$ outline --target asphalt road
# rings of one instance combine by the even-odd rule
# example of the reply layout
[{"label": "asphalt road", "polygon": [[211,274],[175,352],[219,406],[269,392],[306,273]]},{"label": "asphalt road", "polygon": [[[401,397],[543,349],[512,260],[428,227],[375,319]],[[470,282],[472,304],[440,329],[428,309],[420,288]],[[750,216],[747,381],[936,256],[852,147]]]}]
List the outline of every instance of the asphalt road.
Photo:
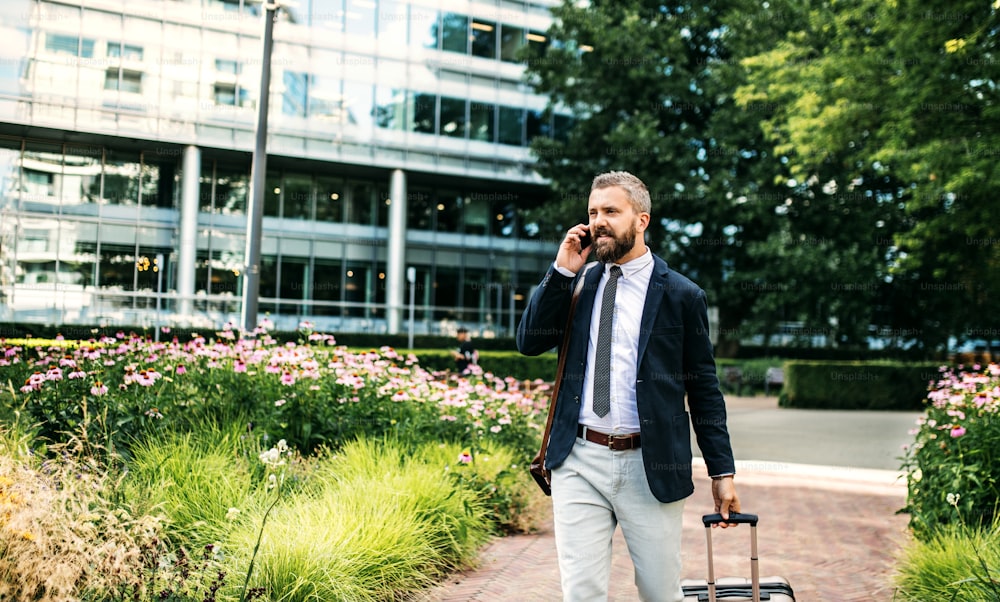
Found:
[{"label": "asphalt road", "polygon": [[[913,438],[909,431],[914,428],[920,412],[818,410],[779,408],[775,397],[727,397],[728,426],[735,455],[739,464],[755,470],[774,471],[787,463],[900,471],[904,445],[912,444]],[[695,455],[701,456],[697,446],[693,444]]]}]

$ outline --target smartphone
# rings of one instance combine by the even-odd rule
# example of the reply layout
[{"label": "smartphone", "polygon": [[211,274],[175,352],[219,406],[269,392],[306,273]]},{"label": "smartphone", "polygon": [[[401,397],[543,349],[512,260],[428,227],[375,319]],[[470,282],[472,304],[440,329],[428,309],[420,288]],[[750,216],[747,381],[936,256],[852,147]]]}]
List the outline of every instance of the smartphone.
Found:
[{"label": "smartphone", "polygon": [[589,246],[592,242],[592,236],[588,228],[586,233],[580,238],[581,252]]}]

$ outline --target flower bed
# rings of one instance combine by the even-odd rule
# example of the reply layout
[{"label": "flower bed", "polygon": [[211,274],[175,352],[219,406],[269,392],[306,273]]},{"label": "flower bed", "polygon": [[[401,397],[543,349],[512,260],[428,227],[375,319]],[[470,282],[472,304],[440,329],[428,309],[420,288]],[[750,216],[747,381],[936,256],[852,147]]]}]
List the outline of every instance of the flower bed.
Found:
[{"label": "flower bed", "polygon": [[[412,593],[473,560],[475,550],[489,533],[531,527],[530,511],[540,496],[525,468],[535,450],[549,387],[480,372],[465,376],[424,370],[414,358],[387,347],[357,351],[338,345],[331,336],[304,330],[298,342],[278,343],[262,329],[243,339],[227,328],[211,337],[160,343],[126,333],[73,344],[55,340],[36,346],[0,341],[0,372],[10,384],[0,394],[0,511],[0,584],[0,598],[15,600],[177,600],[322,599],[393,600]],[[84,465],[92,476],[85,487],[70,489],[61,485]],[[39,482],[62,496],[22,503],[28,490],[39,491]],[[119,528],[89,526],[109,516]],[[94,569],[112,563],[112,572]],[[59,542],[73,541],[72,551]]]}]

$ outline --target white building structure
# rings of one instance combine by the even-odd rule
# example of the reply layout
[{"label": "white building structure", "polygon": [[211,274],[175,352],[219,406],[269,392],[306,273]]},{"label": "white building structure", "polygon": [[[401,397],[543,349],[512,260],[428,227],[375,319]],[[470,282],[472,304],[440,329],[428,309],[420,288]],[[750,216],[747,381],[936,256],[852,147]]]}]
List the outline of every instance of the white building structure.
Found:
[{"label": "white building structure", "polygon": [[[281,10],[274,28],[259,309],[281,328],[293,329],[305,320],[328,332],[406,332],[409,294],[406,270],[414,267],[416,332],[437,333],[462,324],[482,334],[510,335],[528,293],[552,258],[557,239],[521,216],[545,198],[546,184],[534,171],[528,144],[534,136],[561,136],[569,120],[545,114],[546,101],[523,82],[525,53],[545,44],[553,0],[474,2],[466,0],[302,0]],[[216,326],[239,322],[252,156],[262,57],[263,10],[251,0],[3,0],[0,13],[0,322],[138,326]]]}]

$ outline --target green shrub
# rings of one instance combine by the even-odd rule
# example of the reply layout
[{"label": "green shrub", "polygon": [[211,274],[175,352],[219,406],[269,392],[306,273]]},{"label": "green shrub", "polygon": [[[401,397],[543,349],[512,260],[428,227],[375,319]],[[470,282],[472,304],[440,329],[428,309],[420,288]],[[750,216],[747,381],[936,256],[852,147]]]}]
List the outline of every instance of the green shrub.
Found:
[{"label": "green shrub", "polygon": [[[398,444],[385,441],[363,440],[346,444],[338,453],[321,458],[310,478],[314,485],[277,506],[263,533],[255,570],[251,577],[252,587],[264,589],[272,600],[395,600],[435,583],[446,571],[468,565],[490,532],[485,508],[474,491],[459,487],[445,475],[445,468]],[[248,515],[230,541],[235,572],[245,571],[264,516],[258,509],[252,517]]]},{"label": "green shrub", "polygon": [[789,361],[784,364],[785,381],[780,403],[783,407],[837,409],[880,410],[920,410],[927,391],[928,383],[938,375],[939,365],[890,362],[841,362]]},{"label": "green shrub", "polygon": [[914,444],[906,451],[903,468],[907,471],[908,493],[906,510],[910,513],[910,524],[916,537],[926,539],[934,534],[940,527],[954,523],[959,518],[972,527],[988,526],[994,523],[1000,498],[1000,380],[1000,366],[993,364],[980,371],[964,372],[942,371],[927,396],[926,413],[918,422]]},{"label": "green shrub", "polygon": [[1000,524],[994,523],[990,529],[968,528],[962,525],[954,524],[944,528],[926,541],[913,541],[907,546],[897,565],[896,583],[898,600],[912,602],[925,602],[933,600],[946,600],[954,602],[982,602],[988,600],[1000,600]]}]

